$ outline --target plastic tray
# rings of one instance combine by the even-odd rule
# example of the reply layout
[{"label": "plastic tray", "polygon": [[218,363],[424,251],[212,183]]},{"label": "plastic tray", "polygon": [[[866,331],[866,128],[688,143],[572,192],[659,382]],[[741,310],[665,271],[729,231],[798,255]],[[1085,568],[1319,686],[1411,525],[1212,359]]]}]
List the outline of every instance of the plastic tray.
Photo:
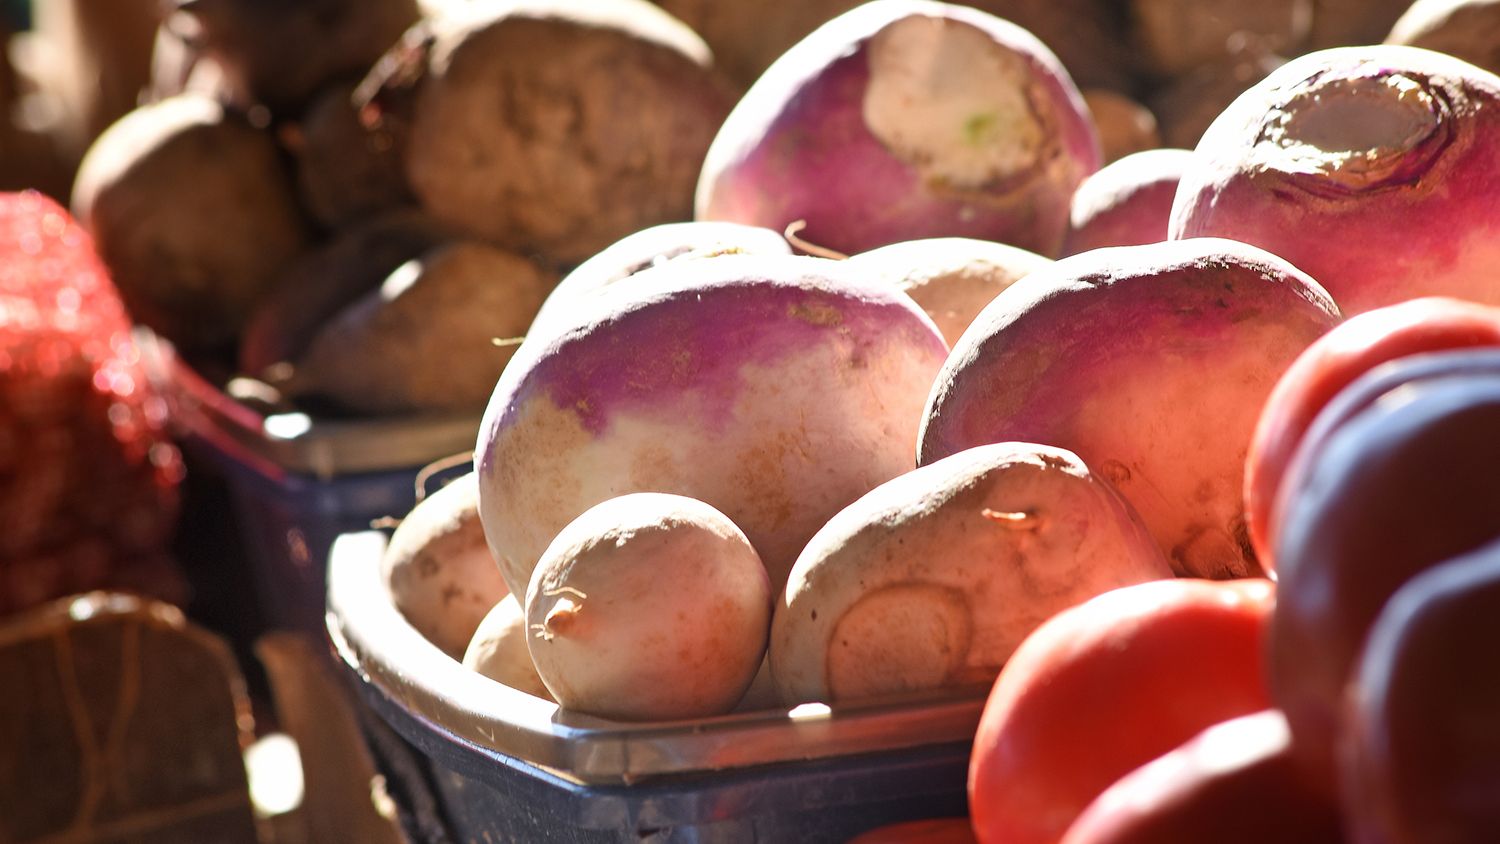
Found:
[{"label": "plastic tray", "polygon": [[555,705],[472,673],[427,642],[398,614],[380,580],[377,563],[386,538],[377,532],[340,537],[329,564],[327,629],[339,658],[369,709],[421,758],[454,838],[464,841],[842,842],[866,829],[903,820],[963,814],[968,756],[984,698],[980,688],[957,696],[908,698],[834,710],[816,704],[685,722],[622,723],[560,711]]},{"label": "plastic tray", "polygon": [[[300,413],[262,414],[211,385],[178,358],[169,344],[145,333],[139,340],[149,376],[161,386],[182,445],[198,462],[214,468],[226,482],[266,623],[274,627],[321,632],[325,607],[326,559],[339,534],[370,529],[373,522],[405,516],[415,504],[418,474],[434,461],[473,450],[479,424],[479,414],[372,420],[319,420]],[[468,470],[466,462],[443,470],[441,477],[452,476]]]}]

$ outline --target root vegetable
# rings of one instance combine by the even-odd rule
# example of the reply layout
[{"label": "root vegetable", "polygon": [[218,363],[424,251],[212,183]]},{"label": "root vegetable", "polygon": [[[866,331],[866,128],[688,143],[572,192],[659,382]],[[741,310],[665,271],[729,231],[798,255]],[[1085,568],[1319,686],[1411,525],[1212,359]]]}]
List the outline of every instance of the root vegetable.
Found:
[{"label": "root vegetable", "polygon": [[1052,614],[1110,589],[1173,575],[1169,564],[1125,500],[1068,451],[1023,443],[1003,443],[967,450],[884,483],[837,514],[809,542],[793,568],[774,617],[770,650],[772,672],[783,702],[844,702],[888,694],[990,685],[1019,642]]},{"label": "root vegetable", "polygon": [[473,473],[462,476],[417,504],[394,532],[381,560],[381,570],[394,604],[411,625],[437,647],[457,659],[462,657],[482,619],[508,591],[485,544],[478,513],[478,487]]},{"label": "root vegetable", "polygon": [[132,315],[187,350],[216,349],[234,341],[248,312],[263,298],[277,271],[305,247],[309,234],[274,140],[210,100],[185,95],[140,108],[120,120],[96,140],[80,166],[72,197],[73,211],[91,232]]},{"label": "root vegetable", "polygon": [[678,21],[643,0],[530,0],[516,3],[468,5],[435,20],[428,72],[417,91],[406,156],[406,174],[415,193],[433,214],[481,238],[524,253],[538,252],[561,265],[575,264],[630,233],[652,225],[691,218],[693,185],[713,135],[733,104],[733,93],[711,67],[709,54],[702,41]]},{"label": "root vegetable", "polygon": [[992,242],[962,238],[935,238],[891,244],[849,258],[849,266],[869,275],[888,281],[911,297],[935,323],[951,348],[977,315],[1001,292],[1022,277],[1051,264],[1051,260],[1022,249]]},{"label": "root vegetable", "polygon": [[295,116],[324,86],[335,80],[363,73],[422,16],[416,0],[172,0],[175,8],[195,18],[200,30],[201,52],[219,65],[237,100],[263,104],[279,116]]},{"label": "root vegetable", "polygon": [[1082,93],[1090,115],[1099,131],[1103,163],[1113,162],[1130,154],[1161,147],[1161,140],[1157,120],[1145,106],[1118,92],[1106,89],[1086,89]]},{"label": "root vegetable", "polygon": [[560,333],[524,343],[494,389],[476,447],[485,533],[512,589],[524,588],[542,551],[559,530],[589,506],[630,491],[664,491],[698,498],[722,511],[746,532],[780,590],[799,550],[832,515],[871,488],[909,469],[922,403],[947,350],[935,327],[906,295],[860,278],[837,261],[793,256],[721,256],[708,261],[668,262],[609,292],[587,319]]},{"label": "root vegetable", "polygon": [[1182,174],[1191,160],[1192,152],[1179,149],[1156,149],[1129,155],[1107,166],[1083,181],[1072,200],[1070,226],[1062,252],[1069,255],[1105,247],[1143,245],[1166,240],[1171,209]]},{"label": "root vegetable", "polygon": [[1002,671],[986,703],[976,736],[967,784],[974,827],[981,844],[1049,844],[1057,840],[1098,795],[1124,775],[1175,748],[1213,724],[1270,707],[1261,668],[1264,633],[1275,598],[1274,586],[1266,580],[1220,581],[1177,579],[1134,585],[1110,592],[1055,615],[1025,640]]},{"label": "root vegetable", "polygon": [[1489,146],[1500,119],[1500,78],[1451,57],[1409,47],[1373,46],[1322,51],[1291,61],[1239,98],[1206,132],[1180,187],[1172,218],[1172,237],[1219,236],[1248,242],[1278,254],[1319,280],[1348,315],[1424,295],[1444,295],[1500,305],[1500,278],[1490,270],[1500,255],[1496,227],[1500,175]]},{"label": "root vegetable", "polygon": [[476,410],[482,406],[514,351],[514,346],[495,343],[524,335],[541,303],[555,282],[550,273],[525,258],[473,241],[456,241],[438,247],[396,269],[378,289],[343,309],[312,339],[281,388],[288,397],[298,400],[326,400],[350,412],[370,414]]},{"label": "root vegetable", "polygon": [[366,128],[361,121],[353,83],[338,83],[327,88],[315,97],[296,125],[283,130],[283,141],[295,157],[297,185],[304,205],[318,222],[333,229],[414,201],[402,171],[402,137],[394,131]]},{"label": "root vegetable", "polygon": [[1274,550],[1278,529],[1274,513],[1274,503],[1290,465],[1316,419],[1337,396],[1381,364],[1424,352],[1485,346],[1500,347],[1500,309],[1446,298],[1425,298],[1366,312],[1343,323],[1309,346],[1278,381],[1260,415],[1247,459],[1245,479],[1246,523],[1259,560],[1269,572],[1275,569]]},{"label": "root vegetable", "polygon": [[1178,573],[1210,578],[1259,573],[1243,524],[1242,496],[1245,456],[1256,419],[1277,378],[1302,350],[1337,322],[1337,310],[1315,281],[1263,250],[1225,240],[1201,239],[1094,251],[1067,258],[1014,284],[984,310],[951,354],[932,391],[919,442],[919,461],[925,464],[973,446],[998,441],[1035,441],[1069,449],[1116,486],[1138,511]]},{"label": "root vegetable", "polygon": [[725,122],[708,153],[697,189],[696,218],[732,221],[782,230],[795,221],[806,221],[805,240],[848,254],[914,238],[957,236],[1001,241],[1048,256],[1056,254],[1065,228],[1068,198],[1081,179],[1099,166],[1098,140],[1079,93],[1050,52],[1033,36],[1012,24],[970,8],[921,0],[876,0],[830,21],[785,54],[747,93]]},{"label": "root vegetable", "polygon": [[415,209],[401,209],[350,225],[314,250],[305,253],[277,274],[277,279],[253,311],[241,334],[239,352],[240,371],[258,377],[268,377],[268,368],[297,360],[324,323],[361,295],[377,288],[400,265],[456,236],[450,229]]},{"label": "root vegetable", "polygon": [[1493,72],[1500,72],[1500,3],[1493,0],[1420,0],[1411,5],[1394,24],[1384,43],[1424,48],[1448,54]]},{"label": "root vegetable", "polygon": [[1170,148],[1194,148],[1199,144],[1205,132],[1218,116],[1241,95],[1286,61],[1255,39],[1237,38],[1232,40],[1228,56],[1185,72],[1163,82],[1147,99],[1147,104],[1158,120],[1163,144]]},{"label": "root vegetable", "polygon": [[648,228],[623,238],[582,263],[560,281],[543,304],[535,320],[536,325],[552,324],[565,325],[587,309],[587,302],[600,292],[641,271],[679,258],[697,258],[728,254],[790,254],[791,249],[782,234],[763,228],[732,223],[688,222],[664,224]]},{"label": "root vegetable", "polygon": [[1336,47],[1379,43],[1411,5],[1426,5],[1426,3],[1413,3],[1408,0],[1313,0],[1314,9],[1311,30],[1306,49],[1317,50]]},{"label": "root vegetable", "polygon": [[541,557],[526,593],[526,620],[532,635],[527,641],[536,670],[561,707],[622,720],[666,720],[727,714],[744,694],[764,656],[773,595],[764,566],[742,531],[720,512],[700,501],[676,495],[637,493],[606,501],[589,509],[562,530]]},{"label": "root vegetable", "polygon": [[1268,664],[1272,692],[1291,725],[1300,763],[1330,793],[1336,793],[1335,739],[1343,723],[1343,706],[1356,663],[1375,618],[1393,593],[1417,573],[1500,538],[1500,442],[1492,435],[1500,421],[1500,373],[1470,374],[1405,383],[1345,421],[1325,439],[1317,454],[1301,460],[1282,482],[1276,555],[1282,597],[1271,626]]},{"label": "root vegetable", "polygon": [[1225,0],[1130,0],[1131,15],[1134,26],[1133,39],[1142,53],[1147,69],[1162,77],[1179,76],[1195,68],[1227,58],[1234,38],[1252,38],[1262,43],[1272,52],[1294,52],[1307,36],[1311,23],[1312,0],[1280,0],[1251,4]]},{"label": "root vegetable", "polygon": [[462,657],[463,665],[502,684],[546,700],[552,700],[552,696],[538,675],[528,649],[529,634],[524,607],[514,594],[506,594],[480,622]]}]

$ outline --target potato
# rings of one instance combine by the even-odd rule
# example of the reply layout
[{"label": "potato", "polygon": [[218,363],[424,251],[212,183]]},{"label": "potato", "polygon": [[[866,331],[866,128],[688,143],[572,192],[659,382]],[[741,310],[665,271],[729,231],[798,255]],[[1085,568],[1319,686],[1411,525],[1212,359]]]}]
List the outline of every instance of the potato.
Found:
[{"label": "potato", "polygon": [[1082,91],[1082,95],[1099,133],[1103,160],[1107,164],[1133,153],[1157,148],[1162,144],[1157,119],[1145,106],[1126,96],[1112,90],[1095,88]]},{"label": "potato", "polygon": [[310,236],[273,138],[209,99],[184,94],[133,111],[98,138],[81,163],[72,195],[72,209],[96,239],[97,246],[133,316],[186,349],[217,348],[233,342],[251,308],[265,295],[278,270],[303,249]]},{"label": "potato", "polygon": [[400,143],[404,140],[400,132],[365,128],[360,119],[353,82],[332,85],[318,94],[296,125],[283,130],[282,139],[295,158],[298,191],[308,211],[320,223],[333,229],[369,215],[414,202],[402,172]]},{"label": "potato", "polygon": [[932,238],[897,243],[851,256],[849,266],[891,283],[911,297],[935,323],[951,348],[981,310],[1001,292],[1024,275],[1052,264],[1051,260],[1020,248],[989,241],[964,238]]},{"label": "potato", "polygon": [[485,544],[477,510],[477,483],[472,472],[459,478],[418,503],[393,534],[379,565],[397,610],[429,641],[456,659],[462,657],[483,617],[509,592]]},{"label": "potato", "polygon": [[462,661],[466,667],[507,686],[547,700],[553,699],[538,675],[529,652],[527,642],[529,632],[524,609],[519,599],[513,594],[506,594],[483,619],[464,652]]},{"label": "potato", "polygon": [[513,3],[470,4],[433,21],[434,38],[427,73],[417,89],[405,163],[410,185],[423,204],[440,218],[503,247],[542,254],[562,266],[577,263],[631,232],[654,224],[691,219],[694,186],[709,142],[733,103],[733,91],[711,68],[708,49],[686,26],[643,0],[527,0]]},{"label": "potato", "polygon": [[526,640],[538,673],[561,707],[621,720],[659,720],[703,717],[727,713],[741,699],[763,659],[771,615],[772,590],[764,566],[742,531],[720,512],[700,501],[673,494],[635,493],[606,501],[588,510],[562,530],[542,556],[527,590],[526,621],[534,634]]},{"label": "potato", "polygon": [[1493,0],[1420,0],[1411,5],[1393,26],[1383,43],[1418,47],[1439,51],[1471,63],[1495,73],[1500,73],[1500,3]]},{"label": "potato", "polygon": [[1170,565],[1132,509],[1115,490],[1066,450],[1024,443],[1000,443],[967,450],[887,482],[844,509],[813,537],[798,559],[775,612],[770,649],[771,670],[784,702],[856,700],[885,694],[991,684],[1018,643],[1050,615],[1113,588],[1173,576]]},{"label": "potato", "polygon": [[236,99],[263,104],[278,116],[294,116],[330,81],[364,72],[422,16],[416,0],[173,0],[173,5],[195,18],[200,28],[201,53],[219,63]]},{"label": "potato", "polygon": [[240,371],[261,378],[269,367],[293,361],[301,355],[324,322],[361,295],[375,289],[396,268],[457,235],[417,209],[400,209],[347,226],[326,242],[299,257],[278,274],[274,284],[254,310],[242,332],[239,354]]},{"label": "potato", "polygon": [[556,277],[529,260],[479,242],[455,241],[438,247],[396,269],[380,287],[342,310],[313,338],[288,379],[278,384],[292,400],[323,400],[350,412],[371,414],[481,409],[515,349],[494,342],[523,336]]}]

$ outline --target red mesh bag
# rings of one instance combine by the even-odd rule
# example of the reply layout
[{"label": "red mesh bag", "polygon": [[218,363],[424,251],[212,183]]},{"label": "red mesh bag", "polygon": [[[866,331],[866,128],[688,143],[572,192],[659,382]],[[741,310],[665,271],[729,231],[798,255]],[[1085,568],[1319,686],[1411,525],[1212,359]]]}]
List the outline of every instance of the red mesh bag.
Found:
[{"label": "red mesh bag", "polygon": [[167,405],[147,381],[124,307],[87,235],[58,204],[36,193],[0,194],[0,615],[65,595],[98,588],[122,589],[171,600],[182,600],[182,578],[166,552],[177,513],[177,489],[182,473],[181,457],[166,435]]}]

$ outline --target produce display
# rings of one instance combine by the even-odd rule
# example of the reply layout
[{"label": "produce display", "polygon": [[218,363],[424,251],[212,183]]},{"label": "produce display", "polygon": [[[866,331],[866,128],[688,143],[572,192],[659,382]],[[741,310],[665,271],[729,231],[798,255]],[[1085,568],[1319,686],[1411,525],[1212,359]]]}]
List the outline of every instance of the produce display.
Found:
[{"label": "produce display", "polygon": [[[182,645],[140,652],[145,605],[86,591],[106,588],[192,606],[173,531],[204,512],[194,461],[212,451],[234,494],[216,505],[278,569],[269,590],[318,584],[330,552],[308,537],[367,528],[369,593],[326,594],[328,642],[262,641],[276,699],[254,701],[307,745],[308,811],[347,811],[350,822],[310,816],[300,837],[269,822],[246,834],[266,844],[367,829],[372,840],[534,839],[554,816],[631,839],[1100,844],[1265,841],[1395,844],[1500,842],[1495,612],[1500,606],[1500,75],[1500,4],[1483,0],[1128,0],[766,0],[176,0],[118,28],[90,19],[78,32],[120,38],[70,70],[155,54],[111,79],[151,78],[127,114],[34,159],[50,112],[103,115],[18,47],[0,65],[0,103],[30,121],[0,133],[8,161],[46,192],[0,195],[0,611],[65,601],[0,632],[21,728],[0,745],[0,804],[17,783],[47,707],[91,708],[111,695],[27,656],[38,617],[91,666],[151,666],[154,696],[203,659]],[[475,820],[489,763],[540,777],[524,818]],[[83,814],[142,809],[90,773],[56,773]],[[370,517],[332,514],[377,477],[404,502]],[[82,763],[115,765],[125,727],[75,735]],[[357,692],[342,706],[309,703],[344,694],[308,670],[328,645]],[[38,840],[62,828],[6,809],[0,839]],[[845,787],[832,771],[864,764],[888,778]],[[251,724],[204,710],[194,735]],[[228,574],[193,559],[194,590]],[[223,804],[240,824],[247,771]],[[916,789],[948,776],[950,803]],[[364,618],[395,633],[377,649]]]}]

